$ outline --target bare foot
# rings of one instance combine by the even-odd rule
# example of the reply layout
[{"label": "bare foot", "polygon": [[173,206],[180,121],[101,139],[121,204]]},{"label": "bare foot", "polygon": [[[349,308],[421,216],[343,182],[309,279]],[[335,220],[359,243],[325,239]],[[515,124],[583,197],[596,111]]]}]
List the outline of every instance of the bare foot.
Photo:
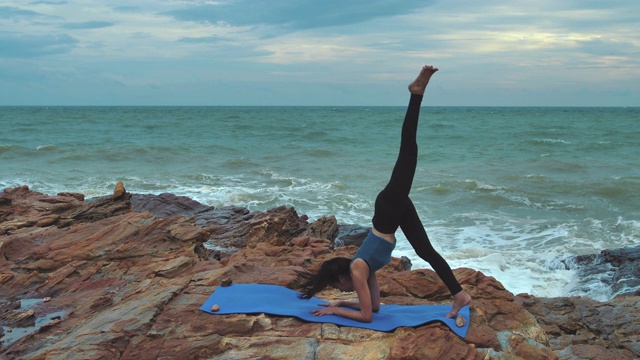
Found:
[{"label": "bare foot", "polygon": [[422,68],[420,73],[416,79],[408,86],[409,91],[413,94],[423,95],[425,91],[431,77],[434,73],[438,71],[438,69],[430,65],[427,65]]},{"label": "bare foot", "polygon": [[446,316],[446,317],[451,318],[455,318],[462,307],[463,307],[470,304],[472,299],[471,298],[465,291],[460,291],[460,292],[455,295],[454,294],[454,299],[452,309]]}]

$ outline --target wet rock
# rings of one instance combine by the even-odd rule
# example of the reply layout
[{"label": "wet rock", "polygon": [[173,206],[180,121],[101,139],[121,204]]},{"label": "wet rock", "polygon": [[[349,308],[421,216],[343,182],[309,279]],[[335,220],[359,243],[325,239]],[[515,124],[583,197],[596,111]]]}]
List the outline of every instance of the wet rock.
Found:
[{"label": "wet rock", "polygon": [[345,246],[360,246],[368,234],[371,228],[354,225],[347,224],[339,226],[339,231],[334,241],[333,247],[335,248]]},{"label": "wet rock", "polygon": [[576,278],[579,279],[578,287],[587,282],[591,283],[599,280],[604,284],[606,288],[611,289],[612,297],[634,295],[640,288],[640,246],[602,250],[599,254],[582,255],[569,258],[563,261],[568,269],[572,269],[577,270]]},{"label": "wet rock", "polygon": [[526,310],[535,316],[542,327],[548,335],[550,348],[556,352],[561,359],[636,359],[640,354],[640,313],[636,310],[640,305],[640,298],[633,296],[618,297],[607,302],[600,302],[595,300],[579,297],[557,298],[540,298],[524,294],[518,294],[515,303],[523,305]]},{"label": "wet rock", "polygon": [[34,309],[30,309],[25,311],[15,310],[9,311],[5,313],[1,316],[2,322],[7,325],[13,327],[20,327],[33,326],[35,322]]},{"label": "wet rock", "polygon": [[216,248],[220,251],[222,258],[225,253],[234,252],[238,249],[246,247],[246,240],[252,225],[251,222],[256,215],[255,213],[250,213],[247,209],[238,207],[227,207],[206,212],[196,217],[196,224],[207,230],[212,235],[207,244]]},{"label": "wet rock", "polygon": [[146,211],[151,212],[156,218],[166,218],[176,216],[194,217],[199,214],[207,211],[214,210],[214,208],[200,203],[187,197],[174,195],[169,193],[163,193],[158,195],[146,194],[133,194],[131,198],[132,208],[134,212],[142,212]]},{"label": "wet rock", "polygon": [[411,260],[407,257],[406,256],[402,256],[400,260],[400,264],[399,265],[401,270],[407,271],[411,270],[412,266]]}]

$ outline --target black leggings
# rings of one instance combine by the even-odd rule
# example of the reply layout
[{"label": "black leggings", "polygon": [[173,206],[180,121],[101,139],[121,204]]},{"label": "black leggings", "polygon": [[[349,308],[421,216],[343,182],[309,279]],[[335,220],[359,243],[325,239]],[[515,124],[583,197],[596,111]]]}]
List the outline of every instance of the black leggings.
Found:
[{"label": "black leggings", "polygon": [[418,150],[416,135],[422,95],[411,94],[409,105],[403,122],[399,155],[391,175],[390,181],[378,195],[375,202],[373,225],[376,230],[385,234],[394,234],[399,226],[418,255],[429,263],[453,295],[461,291],[461,287],[448,264],[432,246],[423,225],[409,196],[417,164]]}]

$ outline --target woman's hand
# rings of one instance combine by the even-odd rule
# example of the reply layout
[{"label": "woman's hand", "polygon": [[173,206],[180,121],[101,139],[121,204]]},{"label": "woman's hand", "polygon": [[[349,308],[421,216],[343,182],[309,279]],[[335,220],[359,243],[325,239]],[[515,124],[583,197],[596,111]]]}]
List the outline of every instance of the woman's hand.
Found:
[{"label": "woman's hand", "polygon": [[328,314],[335,314],[335,309],[340,308],[338,307],[342,306],[342,301],[338,300],[339,301],[335,301],[328,303],[322,303],[317,305],[321,306],[326,308],[324,309],[320,309],[312,310],[311,313],[312,314],[316,316],[322,316]]},{"label": "woman's hand", "polygon": [[328,306],[331,304],[319,304],[322,306],[326,306],[326,308],[313,310],[311,312],[312,315],[317,316],[321,316],[329,314],[335,314],[337,309],[339,309],[339,307],[333,306]]}]

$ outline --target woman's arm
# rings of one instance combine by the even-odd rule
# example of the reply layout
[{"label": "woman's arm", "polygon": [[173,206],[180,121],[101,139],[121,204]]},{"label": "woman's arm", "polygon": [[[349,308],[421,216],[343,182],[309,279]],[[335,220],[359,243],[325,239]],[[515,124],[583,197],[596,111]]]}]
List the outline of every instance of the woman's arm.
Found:
[{"label": "woman's arm", "polygon": [[[373,275],[369,277],[368,282],[369,291],[371,296],[372,312],[377,313],[380,308],[380,286],[374,273]],[[327,304],[320,304],[320,306],[335,307],[347,307],[358,310],[361,310],[360,303],[357,301],[338,300]]]},{"label": "woman's arm", "polygon": [[[358,307],[360,311],[354,311],[335,306],[330,306],[326,308],[312,311],[312,314],[319,316],[327,314],[332,314],[358,321],[368,323],[372,321],[372,298],[368,283],[369,267],[362,259],[357,259],[352,263],[351,270],[351,279],[355,290],[358,296],[358,301],[357,305],[353,303],[349,303],[350,307],[354,308]],[[347,306],[345,302],[341,302],[341,306]],[[379,287],[377,297],[379,298]],[[379,299],[377,305],[379,308]],[[377,280],[375,282],[377,285]]]},{"label": "woman's arm", "polygon": [[380,287],[376,277],[375,272],[368,280],[368,284],[371,297],[372,309],[372,311],[376,313],[379,311],[380,307]]}]

